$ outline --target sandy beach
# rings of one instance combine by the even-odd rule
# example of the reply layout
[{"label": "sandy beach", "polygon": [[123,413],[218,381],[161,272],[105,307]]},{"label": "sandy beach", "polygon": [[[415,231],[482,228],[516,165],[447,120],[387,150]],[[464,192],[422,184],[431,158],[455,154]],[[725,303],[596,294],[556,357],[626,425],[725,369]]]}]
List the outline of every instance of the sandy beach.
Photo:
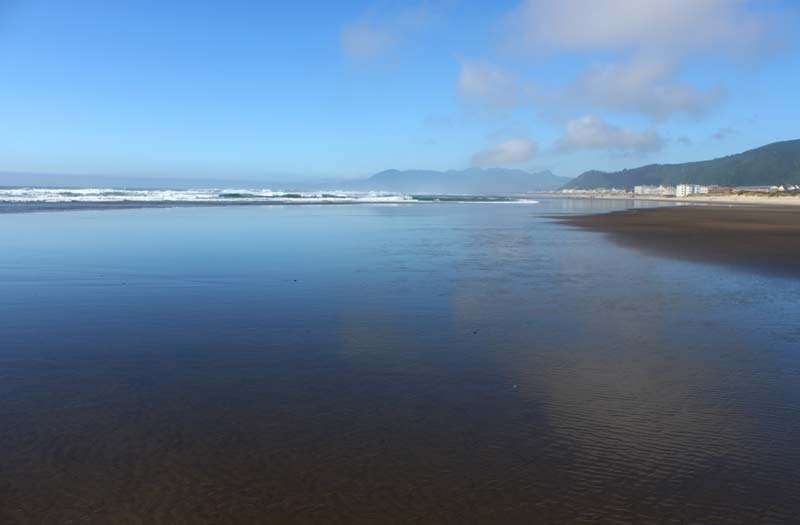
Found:
[{"label": "sandy beach", "polygon": [[570,199],[581,199],[649,201],[698,204],[738,205],[757,206],[800,206],[800,196],[786,195],[779,196],[757,195],[698,195],[681,198],[638,195],[634,197],[622,194],[572,194],[550,193],[536,193],[536,195]]},{"label": "sandy beach", "polygon": [[796,275],[800,275],[800,210],[780,207],[759,207],[687,206],[629,210],[603,214],[581,215],[557,218],[564,223],[608,234],[616,242],[657,255],[730,265],[762,271]]}]

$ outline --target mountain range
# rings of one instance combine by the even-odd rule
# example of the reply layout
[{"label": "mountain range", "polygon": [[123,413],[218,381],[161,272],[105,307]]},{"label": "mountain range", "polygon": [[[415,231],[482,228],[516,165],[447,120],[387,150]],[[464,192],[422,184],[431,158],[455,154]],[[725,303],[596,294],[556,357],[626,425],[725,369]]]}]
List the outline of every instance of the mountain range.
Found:
[{"label": "mountain range", "polygon": [[674,164],[654,164],[613,172],[593,170],[585,172],[573,179],[555,175],[549,171],[531,172],[518,169],[490,168],[440,171],[428,170],[384,170],[365,179],[280,181],[253,180],[116,177],[20,173],[0,173],[0,186],[88,187],[131,188],[268,188],[296,191],[336,190],[373,191],[420,194],[502,195],[563,189],[632,188],[636,185],[676,185],[682,183],[691,183],[731,187],[800,184],[800,139],[773,143],[737,154],[711,160]]},{"label": "mountain range", "polygon": [[793,184],[800,184],[800,139],[773,143],[737,154],[711,160],[676,164],[655,164],[614,172],[588,171],[564,184],[564,189],[583,189],[610,188],[631,189],[636,185],[675,185],[683,183],[689,183],[730,187]]},{"label": "mountain range", "polygon": [[548,171],[533,173],[521,170],[497,168],[452,170],[446,172],[427,170],[385,170],[365,179],[300,180],[296,181],[167,178],[95,176],[0,172],[0,186],[69,187],[97,187],[141,189],[252,188],[268,188],[291,191],[343,190],[356,191],[379,191],[424,194],[457,194],[498,195],[553,190],[560,188],[571,179],[554,175]]}]

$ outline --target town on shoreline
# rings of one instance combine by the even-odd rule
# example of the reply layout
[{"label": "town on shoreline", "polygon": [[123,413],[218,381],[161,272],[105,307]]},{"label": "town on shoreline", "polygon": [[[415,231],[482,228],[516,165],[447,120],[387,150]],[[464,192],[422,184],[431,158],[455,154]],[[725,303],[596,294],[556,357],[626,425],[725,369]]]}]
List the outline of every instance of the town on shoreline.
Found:
[{"label": "town on shoreline", "polygon": [[740,204],[791,205],[800,205],[800,185],[758,186],[728,187],[683,183],[675,186],[663,185],[637,185],[633,189],[621,188],[565,189],[552,192],[537,192],[538,195],[567,198],[590,199],[622,199],[704,203]]}]

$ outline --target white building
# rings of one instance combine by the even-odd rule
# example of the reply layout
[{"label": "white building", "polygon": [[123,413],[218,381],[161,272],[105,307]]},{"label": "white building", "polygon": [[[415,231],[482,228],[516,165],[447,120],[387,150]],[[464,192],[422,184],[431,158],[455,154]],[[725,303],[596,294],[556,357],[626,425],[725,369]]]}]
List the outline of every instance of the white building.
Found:
[{"label": "white building", "polygon": [[708,186],[705,186],[693,184],[679,184],[676,188],[676,197],[685,197],[690,195],[699,194],[708,194],[709,190]]},{"label": "white building", "polygon": [[564,189],[560,190],[560,193],[565,194],[582,194],[589,195],[624,194],[628,193],[625,189],[621,189],[613,188],[610,189],[606,188],[596,188],[592,189]]},{"label": "white building", "polygon": [[657,186],[647,185],[640,185],[634,187],[634,195],[653,196],[675,196],[676,194],[675,188],[671,186],[665,186],[661,185]]}]

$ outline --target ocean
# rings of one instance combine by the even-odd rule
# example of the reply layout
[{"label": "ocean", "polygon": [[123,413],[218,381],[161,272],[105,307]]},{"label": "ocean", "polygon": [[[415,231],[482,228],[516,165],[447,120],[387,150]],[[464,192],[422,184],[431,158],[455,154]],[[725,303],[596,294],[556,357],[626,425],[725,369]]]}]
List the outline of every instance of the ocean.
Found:
[{"label": "ocean", "polygon": [[182,206],[164,202],[169,196],[44,196],[7,189],[0,226],[0,524],[405,523],[800,523],[800,279],[718,264],[665,257],[615,243],[605,235],[561,224],[554,215],[614,211],[632,202],[540,198],[494,200],[415,198],[386,195],[222,195],[211,192]]}]

